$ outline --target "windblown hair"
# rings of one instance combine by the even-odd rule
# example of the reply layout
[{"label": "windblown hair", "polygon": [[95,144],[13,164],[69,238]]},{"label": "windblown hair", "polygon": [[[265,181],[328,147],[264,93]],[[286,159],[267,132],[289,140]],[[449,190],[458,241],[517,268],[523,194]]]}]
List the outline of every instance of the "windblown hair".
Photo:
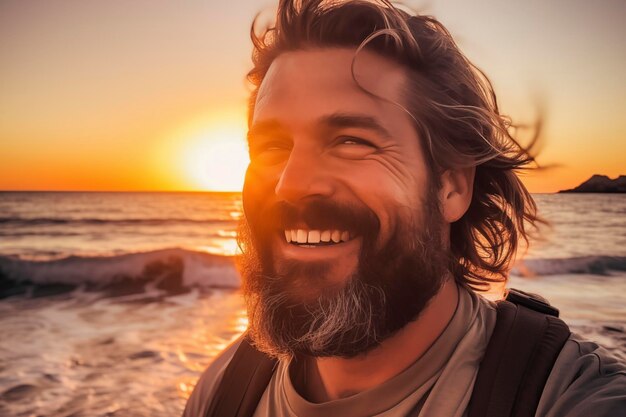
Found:
[{"label": "windblown hair", "polygon": [[[522,240],[528,243],[530,233],[543,221],[538,216],[535,202],[518,177],[517,172],[536,165],[531,150],[539,135],[540,127],[538,122],[530,146],[524,147],[515,138],[515,127],[508,118],[500,113],[494,91],[486,75],[464,56],[445,27],[433,17],[409,13],[396,7],[386,0],[368,1],[280,0],[275,23],[257,32],[256,18],[251,29],[254,68],[247,75],[253,87],[249,103],[249,123],[252,119],[258,89],[274,59],[284,52],[329,47],[354,48],[355,58],[362,49],[374,52],[401,65],[407,70],[408,80],[402,103],[395,103],[413,119],[434,185],[440,187],[440,175],[447,169],[475,168],[472,202],[463,217],[451,225],[451,241],[452,271],[457,281],[479,289],[491,282],[506,281],[511,263]],[[355,59],[351,67],[354,75]]]}]

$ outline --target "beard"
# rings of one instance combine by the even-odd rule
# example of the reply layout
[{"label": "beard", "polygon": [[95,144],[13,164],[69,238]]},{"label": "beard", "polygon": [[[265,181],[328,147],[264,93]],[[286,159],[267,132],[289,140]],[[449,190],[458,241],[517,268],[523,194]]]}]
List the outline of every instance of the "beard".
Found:
[{"label": "beard", "polygon": [[[242,254],[238,260],[243,279],[243,290],[248,312],[249,325],[248,334],[256,348],[272,357],[283,358],[305,355],[316,357],[339,357],[350,358],[368,352],[412,321],[416,320],[442,286],[450,271],[450,259],[442,238],[443,221],[437,204],[436,193],[431,189],[421,210],[395,222],[396,226],[385,243],[379,248],[376,243],[380,227],[378,219],[370,209],[361,205],[339,205],[331,201],[319,200],[298,208],[281,202],[252,217],[244,217],[239,228],[238,239]],[[319,230],[337,229],[338,224],[354,232],[362,239],[356,270],[340,285],[328,285],[327,275],[333,266],[326,262],[301,262],[276,259],[272,252],[270,240],[278,230],[288,229],[299,220]]]}]

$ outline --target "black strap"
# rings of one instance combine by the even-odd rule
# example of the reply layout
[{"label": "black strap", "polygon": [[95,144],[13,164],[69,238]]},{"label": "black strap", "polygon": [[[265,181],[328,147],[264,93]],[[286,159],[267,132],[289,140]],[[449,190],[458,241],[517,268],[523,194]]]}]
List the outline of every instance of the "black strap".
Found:
[{"label": "black strap", "polygon": [[505,299],[508,301],[518,305],[522,305],[534,311],[550,315],[555,317],[559,317],[559,310],[553,306],[545,299],[539,295],[526,292],[512,288],[507,290],[507,293]]},{"label": "black strap", "polygon": [[[554,309],[548,313],[544,307],[548,304],[520,291],[512,291],[516,296],[507,298],[513,301],[502,301],[497,304],[497,321],[478,373],[468,410],[468,417],[533,417],[537,407],[546,382],[558,355],[570,334],[569,328],[564,322],[551,314],[558,314],[558,310]],[[535,307],[537,303],[543,304],[542,312],[536,311],[528,307]],[[526,298],[532,298],[532,303],[525,302]]]},{"label": "black strap", "polygon": [[204,417],[251,417],[254,413],[257,406],[274,372],[277,362],[254,348],[246,335],[242,341],[226,369],[221,382],[218,386]]}]

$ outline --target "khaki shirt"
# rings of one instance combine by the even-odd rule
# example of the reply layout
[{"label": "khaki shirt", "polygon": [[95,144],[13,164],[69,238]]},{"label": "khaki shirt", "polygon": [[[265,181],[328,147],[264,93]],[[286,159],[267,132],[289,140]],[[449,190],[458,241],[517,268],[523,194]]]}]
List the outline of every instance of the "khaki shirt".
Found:
[{"label": "khaki shirt", "polygon": [[[459,287],[459,304],[450,322],[439,337],[424,354],[404,371],[377,387],[349,397],[323,403],[311,403],[297,393],[291,382],[288,361],[280,362],[258,405],[254,417],[367,417],[374,416],[464,417],[470,399],[479,365],[494,327],[496,318],[495,306],[490,302],[468,290]],[[626,365],[619,362],[596,344],[572,335],[563,348],[549,377],[535,417],[619,416],[626,415]],[[202,375],[186,406],[184,417],[204,416],[210,398],[240,342],[237,341],[223,352]]]}]

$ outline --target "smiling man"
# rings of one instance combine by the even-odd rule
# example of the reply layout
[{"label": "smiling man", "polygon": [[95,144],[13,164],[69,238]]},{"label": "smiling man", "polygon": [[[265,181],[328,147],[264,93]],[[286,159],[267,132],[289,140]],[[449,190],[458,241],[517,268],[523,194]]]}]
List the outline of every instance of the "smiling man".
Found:
[{"label": "smiling man", "polygon": [[201,378],[185,409],[185,416],[553,416],[614,415],[624,408],[625,370],[596,345],[573,337],[551,308],[536,299],[518,296],[517,303],[490,303],[473,291],[491,282],[504,281],[519,242],[537,222],[535,204],[514,172],[534,161],[509,133],[509,121],[499,113],[489,81],[465,58],[443,26],[431,17],[410,15],[383,1],[285,1],[280,2],[275,26],[254,37],[254,67],[248,76],[254,87],[250,101],[248,134],[250,161],[243,192],[245,218],[239,234],[243,255],[240,261],[250,325],[245,335],[221,354]]}]

